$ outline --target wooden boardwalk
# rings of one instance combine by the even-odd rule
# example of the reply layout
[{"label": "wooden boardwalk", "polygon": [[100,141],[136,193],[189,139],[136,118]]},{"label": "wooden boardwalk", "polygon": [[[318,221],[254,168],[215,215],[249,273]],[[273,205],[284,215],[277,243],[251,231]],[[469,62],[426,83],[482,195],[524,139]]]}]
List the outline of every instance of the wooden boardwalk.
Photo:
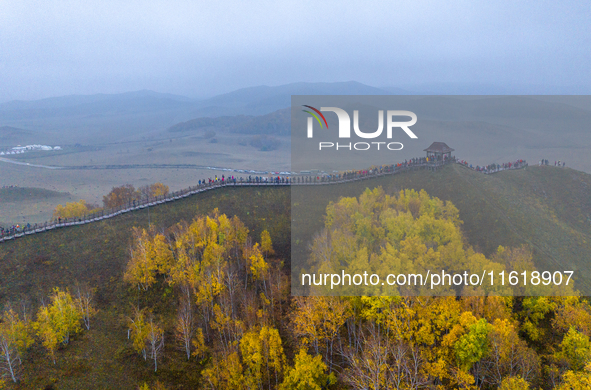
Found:
[{"label": "wooden boardwalk", "polygon": [[[141,201],[137,201],[128,205],[108,210],[102,210],[93,214],[67,219],[50,221],[32,226],[0,237],[0,243],[10,241],[21,237],[67,227],[89,224],[118,216],[127,213],[179,200],[204,192],[228,187],[273,186],[290,186],[295,185],[300,186],[333,185],[364,180],[411,171],[428,169],[435,171],[444,166],[453,162],[448,163],[436,162],[430,162],[397,166],[393,165],[381,170],[375,169],[363,174],[347,174],[347,178],[337,177],[333,175],[321,176],[306,175],[293,178],[283,178],[283,181],[275,179],[268,181],[244,180],[228,180],[223,182],[219,181],[211,183],[206,183],[171,193],[167,195]],[[524,164],[510,169],[520,169],[528,164]],[[496,173],[503,170],[489,172]],[[470,168],[463,164],[459,164]]]}]

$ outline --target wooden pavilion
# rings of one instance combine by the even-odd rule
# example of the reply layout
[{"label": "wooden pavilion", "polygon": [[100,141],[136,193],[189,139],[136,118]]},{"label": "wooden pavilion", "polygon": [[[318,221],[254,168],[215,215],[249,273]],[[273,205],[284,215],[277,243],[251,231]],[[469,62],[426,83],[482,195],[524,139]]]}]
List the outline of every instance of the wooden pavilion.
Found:
[{"label": "wooden pavilion", "polygon": [[443,161],[447,160],[451,158],[451,154],[454,150],[446,144],[442,142],[433,142],[428,148],[423,150],[427,152],[427,156],[428,160]]}]

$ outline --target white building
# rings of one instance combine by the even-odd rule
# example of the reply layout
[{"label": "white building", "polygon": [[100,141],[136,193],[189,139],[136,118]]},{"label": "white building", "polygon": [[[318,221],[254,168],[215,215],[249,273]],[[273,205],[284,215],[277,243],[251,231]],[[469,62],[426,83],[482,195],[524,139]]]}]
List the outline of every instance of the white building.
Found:
[{"label": "white building", "polygon": [[61,147],[58,146],[54,147],[45,145],[33,144],[35,145],[17,146],[12,148],[12,150],[16,153],[22,153],[25,151],[41,150],[44,151],[61,150]]}]

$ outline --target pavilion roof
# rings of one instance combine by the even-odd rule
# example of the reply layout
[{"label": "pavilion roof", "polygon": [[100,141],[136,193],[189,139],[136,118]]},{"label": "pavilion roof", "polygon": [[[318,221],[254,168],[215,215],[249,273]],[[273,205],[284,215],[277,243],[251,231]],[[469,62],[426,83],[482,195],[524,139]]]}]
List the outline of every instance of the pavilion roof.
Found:
[{"label": "pavilion roof", "polygon": [[446,144],[442,142],[434,142],[426,149],[424,149],[424,151],[431,152],[442,153],[446,153],[454,151],[455,150],[451,148]]}]

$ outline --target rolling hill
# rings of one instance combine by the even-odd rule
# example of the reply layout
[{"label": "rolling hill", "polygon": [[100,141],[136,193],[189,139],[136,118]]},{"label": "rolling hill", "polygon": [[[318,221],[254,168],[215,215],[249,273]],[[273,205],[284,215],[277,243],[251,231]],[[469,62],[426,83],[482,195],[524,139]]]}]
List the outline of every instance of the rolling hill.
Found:
[{"label": "rolling hill", "polygon": [[25,144],[35,139],[35,135],[34,132],[20,128],[9,126],[0,126],[0,150],[3,148],[13,147],[13,146]]},{"label": "rolling hill", "polygon": [[69,196],[69,194],[49,190],[40,188],[18,187],[14,187],[12,188],[0,188],[0,201],[5,202],[35,201],[42,200],[55,197],[60,197]]},{"label": "rolling hill", "polygon": [[[59,352],[58,364],[54,366],[42,364],[41,350],[32,351],[33,356],[25,365],[27,386],[42,387],[49,381],[65,389],[81,388],[96,389],[108,387],[110,383],[118,383],[119,387],[132,389],[149,375],[136,359],[130,359],[124,319],[137,294],[122,281],[122,274],[128,259],[132,227],[153,225],[158,229],[169,227],[181,220],[190,220],[197,214],[205,214],[216,208],[229,215],[238,215],[256,238],[265,229],[269,230],[279,257],[285,259],[288,267],[291,250],[290,211],[298,212],[298,205],[290,201],[290,189],[286,187],[249,187],[245,188],[226,188],[199,194],[189,198],[88,225],[63,229],[27,237],[0,245],[0,302],[26,294],[34,303],[56,286],[72,286],[77,280],[97,287],[96,300],[99,310],[92,329],[68,348]],[[298,216],[307,220],[305,231],[295,232],[294,250],[306,251],[311,238],[323,225],[324,210],[329,201],[336,200],[341,196],[357,196],[366,188],[381,186],[390,194],[405,188],[424,189],[431,195],[453,202],[459,209],[467,242],[486,254],[490,254],[500,245],[514,247],[526,244],[533,252],[536,265],[550,269],[575,270],[577,282],[589,292],[591,240],[591,175],[569,169],[534,166],[487,176],[454,164],[436,172],[418,171],[335,186],[309,187],[309,195],[314,207],[310,212]],[[159,370],[159,379],[189,388],[198,384],[197,363],[186,363],[171,358],[163,361]]]},{"label": "rolling hill", "polygon": [[[400,96],[400,91],[393,89],[385,90],[353,82],[339,83],[296,83],[273,87],[261,86],[242,89],[207,99],[195,100],[180,96],[144,91],[111,95],[71,96],[26,102],[11,102],[0,104],[0,123],[8,137],[2,137],[2,141],[10,145],[26,142],[54,145],[117,145],[130,142],[145,143],[151,140],[161,141],[174,137],[192,137],[192,133],[208,129],[236,134],[266,134],[289,135],[291,126],[288,109],[292,95],[303,94],[335,95],[390,94],[393,104],[415,112],[419,119],[414,128],[421,139],[444,139],[457,150],[463,150],[461,157],[476,164],[500,163],[516,157],[538,162],[542,158],[567,161],[568,166],[591,173],[591,160],[587,151],[591,144],[591,132],[587,131],[591,118],[590,100],[584,97],[566,96],[547,97],[543,96]],[[14,129],[28,129],[16,135]],[[328,120],[335,120],[330,114]]]},{"label": "rolling hill", "polygon": [[176,123],[196,118],[241,115],[264,115],[289,106],[292,94],[319,94],[323,95],[336,94],[390,94],[383,90],[355,82],[338,82],[336,83],[296,83],[278,86],[261,86],[246,88],[201,100],[181,96],[150,91],[139,91],[115,94],[77,95],[49,98],[31,101],[12,101],[0,104],[0,126],[22,127],[35,130],[40,143],[83,143],[110,142],[124,138],[143,136],[152,132],[165,129]]},{"label": "rolling hill", "polygon": [[200,107],[218,107],[233,108],[243,114],[256,115],[262,115],[287,107],[291,106],[291,95],[389,95],[391,93],[382,89],[373,87],[354,81],[347,82],[338,82],[328,83],[324,82],[314,83],[309,83],[301,82],[272,87],[268,86],[259,86],[240,89],[229,93],[216,96],[200,102]]},{"label": "rolling hill", "polygon": [[[451,165],[438,172],[419,171],[332,186],[313,186],[307,191],[315,208],[312,214],[305,216],[309,230],[303,232],[300,241],[304,251],[312,235],[322,227],[324,210],[329,201],[336,201],[341,196],[357,196],[366,188],[381,186],[390,194],[404,188],[425,189],[429,194],[454,203],[460,211],[464,232],[470,244],[486,254],[494,252],[499,245],[510,246],[529,245],[533,251],[536,263],[541,267],[573,269],[580,270],[582,279],[591,280],[591,270],[587,267],[591,254],[591,175],[565,168],[531,166],[525,169],[484,175],[459,165]],[[100,286],[109,278],[117,276],[126,260],[126,252],[132,226],[147,226],[148,217],[147,210],[89,225],[70,228],[28,237],[0,245],[0,300],[29,290],[32,280],[18,273],[18,268],[25,267],[36,256],[50,257],[69,269],[68,273],[75,279],[84,279],[91,275]],[[290,252],[289,214],[290,190],[284,187],[230,188],[200,194],[184,200],[151,208],[151,223],[159,227],[170,227],[181,219],[190,220],[197,213],[207,213],[217,207],[223,213],[239,216],[255,234],[265,229],[271,231],[280,252],[287,258]],[[106,258],[94,258],[95,250],[110,251]],[[44,273],[39,276],[51,283],[58,276]],[[74,250],[79,256],[64,256],[68,250]],[[113,263],[114,269],[103,268],[107,263]],[[9,265],[13,263],[21,265],[13,270]]]},{"label": "rolling hill", "polygon": [[245,115],[197,118],[186,122],[179,123],[169,128],[168,131],[174,133],[178,133],[202,131],[208,130],[225,131],[242,134],[258,134],[285,135],[289,136],[291,133],[291,113],[290,108],[284,108],[265,115],[255,116]]}]

